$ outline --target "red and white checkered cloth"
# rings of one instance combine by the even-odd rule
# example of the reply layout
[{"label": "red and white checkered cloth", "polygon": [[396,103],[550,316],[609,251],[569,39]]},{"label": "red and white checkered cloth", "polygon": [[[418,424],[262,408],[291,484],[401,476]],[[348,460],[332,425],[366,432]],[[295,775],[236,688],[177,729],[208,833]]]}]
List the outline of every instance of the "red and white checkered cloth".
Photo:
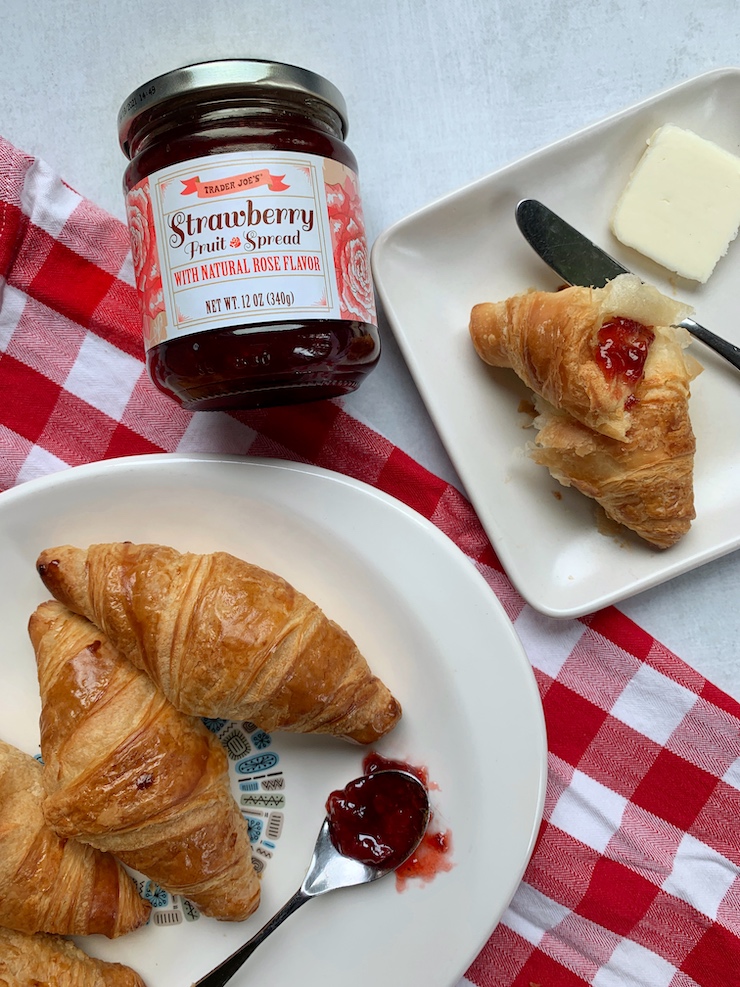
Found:
[{"label": "red and white checkered cloth", "polygon": [[428,472],[390,442],[345,412],[338,401],[240,414],[184,412],[149,383],[142,360],[140,325],[126,230],[121,223],[73,191],[42,162],[21,153],[0,138],[0,489],[73,465],[127,455],[176,450],[267,456],[312,463],[357,477],[399,498],[438,525],[470,558],[487,579],[516,628],[533,665],[542,696],[549,739],[549,776],[542,832],[523,881],[503,919],[459,985],[483,987],[718,987],[740,982],[740,707],[613,607],[578,621],[554,621],[527,607],[506,578],[470,504],[453,487]]}]

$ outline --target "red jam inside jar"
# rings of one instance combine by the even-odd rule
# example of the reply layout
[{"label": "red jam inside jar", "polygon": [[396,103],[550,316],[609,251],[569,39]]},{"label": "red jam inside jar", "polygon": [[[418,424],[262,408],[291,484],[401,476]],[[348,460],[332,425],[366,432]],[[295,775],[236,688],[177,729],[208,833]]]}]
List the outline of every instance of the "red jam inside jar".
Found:
[{"label": "red jam inside jar", "polygon": [[345,142],[347,123],[344,99],[330,82],[298,67],[265,61],[236,59],[201,63],[172,71],[145,84],[124,102],[118,120],[120,144],[129,161],[123,181],[142,319],[148,371],[156,386],[188,410],[232,410],[291,404],[352,393],[379,361],[380,346],[355,158]]},{"label": "red jam inside jar", "polygon": [[609,319],[598,331],[596,353],[597,361],[608,380],[620,379],[629,383],[636,383],[642,378],[649,348],[654,338],[654,333],[651,328],[633,320],[617,316]]}]

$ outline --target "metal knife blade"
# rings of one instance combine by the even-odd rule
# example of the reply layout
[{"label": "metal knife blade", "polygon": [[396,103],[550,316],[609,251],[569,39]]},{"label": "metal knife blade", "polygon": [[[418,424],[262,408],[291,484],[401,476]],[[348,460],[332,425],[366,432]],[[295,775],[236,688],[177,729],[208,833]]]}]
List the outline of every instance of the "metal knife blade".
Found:
[{"label": "metal knife blade", "polygon": [[[517,205],[515,214],[517,225],[527,241],[546,264],[569,284],[599,288],[620,274],[631,272],[541,202],[534,199],[523,199]],[[740,370],[740,348],[716,335],[691,319],[685,319],[680,325]]]},{"label": "metal knife blade", "polygon": [[533,199],[524,199],[516,206],[516,221],[524,237],[543,260],[561,277],[569,284],[601,288],[610,280],[629,271],[542,203]]}]

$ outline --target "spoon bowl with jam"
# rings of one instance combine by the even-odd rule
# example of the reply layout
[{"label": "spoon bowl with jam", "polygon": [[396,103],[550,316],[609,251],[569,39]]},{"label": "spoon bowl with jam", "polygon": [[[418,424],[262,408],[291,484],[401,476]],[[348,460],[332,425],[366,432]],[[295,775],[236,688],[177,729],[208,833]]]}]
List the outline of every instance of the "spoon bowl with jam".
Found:
[{"label": "spoon bowl with jam", "polygon": [[342,789],[331,793],[326,803],[327,815],[318,835],[310,864],[300,888],[272,918],[250,939],[213,970],[191,987],[223,987],[261,943],[287,918],[308,900],[330,891],[373,882],[399,868],[416,850],[424,837],[430,818],[430,807],[427,789],[417,776],[404,770],[390,769],[375,771],[353,780]]}]

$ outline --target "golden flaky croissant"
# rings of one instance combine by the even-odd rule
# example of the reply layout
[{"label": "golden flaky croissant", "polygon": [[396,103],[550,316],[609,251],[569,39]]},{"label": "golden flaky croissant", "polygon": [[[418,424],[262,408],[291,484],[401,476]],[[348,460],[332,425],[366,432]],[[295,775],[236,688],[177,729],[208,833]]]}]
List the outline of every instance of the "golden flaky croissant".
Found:
[{"label": "golden flaky croissant", "polygon": [[652,329],[656,338],[648,354],[662,344],[676,351],[681,366],[680,348],[670,345],[676,334],[671,327],[686,317],[688,310],[664,296],[654,287],[642,284],[635,275],[621,275],[600,289],[573,286],[556,292],[530,291],[497,303],[481,303],[471,311],[470,332],[475,349],[484,361],[493,366],[512,368],[527,386],[557,409],[565,411],[585,425],[607,436],[624,440],[631,424],[640,374],[609,373],[609,342],[599,338],[602,328],[616,318],[630,320]]},{"label": "golden flaky croissant", "polygon": [[252,865],[246,826],[230,789],[227,757],[220,743],[199,720],[176,711],[147,676],[116,651],[98,627],[52,600],[39,606],[29,620],[29,631],[36,655],[42,706],[40,725],[46,796],[42,805],[46,820],[56,832],[114,853],[123,862],[173,893],[185,894],[203,913],[220,919],[241,920],[253,912],[259,902],[259,882]]},{"label": "golden flaky croissant", "polygon": [[59,936],[42,934],[28,935],[0,927],[0,987],[110,987],[145,987],[144,981],[133,969],[118,963],[111,963],[89,956],[72,942]]},{"label": "golden flaky croissant", "polygon": [[85,550],[66,545],[44,551],[36,563],[43,582],[55,598],[100,626],[115,645],[138,667],[146,671],[175,707],[189,714],[230,719],[248,719],[264,729],[333,734],[367,745],[394,727],[401,714],[400,705],[370,668],[349,635],[281,577],[222,552],[204,555],[183,554],[162,545],[96,544]]},{"label": "golden flaky croissant", "polygon": [[151,907],[139,895],[134,880],[112,856],[72,840],[61,838],[47,825],[42,814],[43,786],[43,768],[35,758],[0,740],[0,925],[24,933],[46,932],[67,935],[101,934],[112,938],[129,932],[147,922]]},{"label": "golden flaky croissant", "polygon": [[621,275],[603,289],[568,288],[558,292],[530,292],[497,304],[476,306],[471,314],[470,332],[478,354],[491,365],[511,367],[538,396],[535,426],[539,431],[529,454],[563,484],[572,486],[601,504],[608,516],[632,530],[659,549],[669,547],[687,532],[694,517],[693,476],[695,441],[689,415],[690,382],[702,368],[683,352],[691,339],[686,331],[671,325],[685,316],[686,311],[632,275]]}]

